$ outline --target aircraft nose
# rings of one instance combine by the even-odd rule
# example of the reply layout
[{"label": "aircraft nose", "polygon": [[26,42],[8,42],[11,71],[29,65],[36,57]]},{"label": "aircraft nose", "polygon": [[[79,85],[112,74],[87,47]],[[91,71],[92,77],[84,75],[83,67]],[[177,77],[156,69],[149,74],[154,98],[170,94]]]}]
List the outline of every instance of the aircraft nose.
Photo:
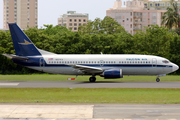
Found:
[{"label": "aircraft nose", "polygon": [[173,69],[172,67],[173,72],[179,69],[179,66],[175,64],[173,64]]}]

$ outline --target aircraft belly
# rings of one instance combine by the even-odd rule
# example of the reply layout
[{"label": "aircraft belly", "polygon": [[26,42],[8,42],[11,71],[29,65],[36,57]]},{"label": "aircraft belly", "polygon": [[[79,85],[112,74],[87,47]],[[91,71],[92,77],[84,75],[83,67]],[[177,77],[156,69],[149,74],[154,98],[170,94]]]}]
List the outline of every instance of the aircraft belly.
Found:
[{"label": "aircraft belly", "polygon": [[157,73],[153,71],[152,72],[151,68],[148,67],[140,68],[128,67],[130,68],[122,68],[123,74],[124,75],[153,75]]},{"label": "aircraft belly", "polygon": [[[116,67],[116,69],[122,69],[123,76],[124,75],[154,75],[167,74],[171,72],[171,68],[167,68],[155,67],[128,67],[129,68],[125,67]],[[77,70],[71,67],[30,67],[28,68],[34,69],[36,70],[45,72],[55,74],[72,75],[91,75],[87,73],[86,74],[79,70]],[[114,67],[99,67],[105,70],[108,69],[114,69]]]},{"label": "aircraft belly", "polygon": [[71,75],[78,75],[76,74],[80,75],[83,75],[83,73],[74,69],[75,68],[67,67],[29,67],[29,68],[44,72],[55,74]]}]

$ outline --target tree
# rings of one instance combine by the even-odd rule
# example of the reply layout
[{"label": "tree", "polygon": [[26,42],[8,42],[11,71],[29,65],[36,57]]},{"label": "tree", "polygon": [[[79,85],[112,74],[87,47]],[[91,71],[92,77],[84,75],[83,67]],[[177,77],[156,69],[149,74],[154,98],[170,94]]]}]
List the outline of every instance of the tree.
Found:
[{"label": "tree", "polygon": [[79,27],[79,33],[82,34],[113,34],[118,33],[125,32],[125,29],[116,21],[112,18],[108,16],[107,16],[102,20],[99,18],[98,18],[93,21],[88,21],[88,23],[84,25]]},{"label": "tree", "polygon": [[167,10],[168,11],[164,13],[162,17],[162,23],[160,24],[165,24],[166,27],[170,29],[174,28],[173,27],[177,28],[179,24],[180,20],[180,17],[178,13],[178,9],[177,2],[173,2],[175,1],[173,0],[171,2],[172,7],[168,7]]},{"label": "tree", "polygon": [[174,38],[175,37],[179,36],[174,32],[169,31],[169,29],[164,27],[164,26],[159,27],[158,25],[150,25],[152,26],[148,28],[147,27],[146,32],[140,32],[134,35],[133,37],[134,41],[136,41],[134,45],[134,49],[135,53],[139,54],[143,54],[156,55],[167,58],[168,60],[170,53],[170,43]]}]

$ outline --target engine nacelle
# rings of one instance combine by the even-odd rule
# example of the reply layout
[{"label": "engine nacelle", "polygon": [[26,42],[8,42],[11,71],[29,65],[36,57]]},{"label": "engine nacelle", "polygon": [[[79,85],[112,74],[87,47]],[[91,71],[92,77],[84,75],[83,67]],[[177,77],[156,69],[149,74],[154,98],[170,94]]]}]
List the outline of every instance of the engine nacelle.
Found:
[{"label": "engine nacelle", "polygon": [[122,69],[108,69],[110,70],[105,70],[101,76],[105,78],[106,79],[112,79],[119,78],[123,78]]}]

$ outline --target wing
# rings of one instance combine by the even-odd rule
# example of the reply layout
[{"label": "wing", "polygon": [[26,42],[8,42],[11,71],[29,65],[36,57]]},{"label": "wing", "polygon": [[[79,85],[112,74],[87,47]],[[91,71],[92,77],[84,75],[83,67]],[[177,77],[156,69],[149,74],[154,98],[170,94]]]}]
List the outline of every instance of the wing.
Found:
[{"label": "wing", "polygon": [[78,70],[80,70],[85,73],[95,74],[99,74],[103,72],[103,69],[95,67],[92,67],[80,65],[71,65],[69,66],[74,66],[72,67]]}]

